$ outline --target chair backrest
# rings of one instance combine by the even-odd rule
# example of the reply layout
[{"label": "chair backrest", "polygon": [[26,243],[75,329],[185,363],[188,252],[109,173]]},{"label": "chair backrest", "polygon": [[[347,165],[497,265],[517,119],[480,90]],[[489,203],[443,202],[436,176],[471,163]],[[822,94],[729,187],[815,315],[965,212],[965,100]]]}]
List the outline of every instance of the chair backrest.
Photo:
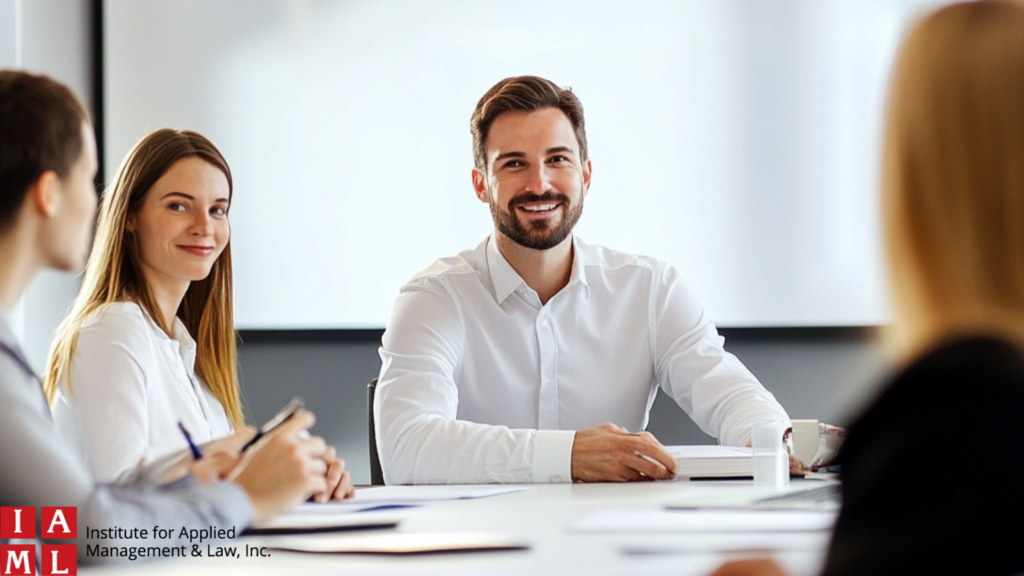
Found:
[{"label": "chair backrest", "polygon": [[367,388],[368,398],[368,418],[369,440],[369,452],[371,483],[373,485],[384,485],[385,483],[376,443],[374,411],[374,401],[376,386],[379,379],[375,378],[370,381]]}]

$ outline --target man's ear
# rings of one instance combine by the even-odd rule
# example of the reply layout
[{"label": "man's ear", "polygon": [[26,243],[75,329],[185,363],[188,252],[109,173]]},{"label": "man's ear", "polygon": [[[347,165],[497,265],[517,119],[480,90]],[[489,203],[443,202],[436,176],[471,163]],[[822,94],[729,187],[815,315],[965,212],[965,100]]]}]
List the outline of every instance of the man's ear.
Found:
[{"label": "man's ear", "polygon": [[44,171],[35,182],[31,184],[27,196],[33,207],[37,213],[47,218],[53,217],[59,209],[61,199],[61,195],[58,190],[59,178],[53,170]]},{"label": "man's ear", "polygon": [[583,164],[583,188],[582,192],[584,197],[586,196],[589,191],[591,181],[592,169],[592,161],[588,158]]},{"label": "man's ear", "polygon": [[485,176],[479,169],[472,169],[472,177],[473,187],[479,200],[485,203],[489,203],[490,200],[486,185]]}]

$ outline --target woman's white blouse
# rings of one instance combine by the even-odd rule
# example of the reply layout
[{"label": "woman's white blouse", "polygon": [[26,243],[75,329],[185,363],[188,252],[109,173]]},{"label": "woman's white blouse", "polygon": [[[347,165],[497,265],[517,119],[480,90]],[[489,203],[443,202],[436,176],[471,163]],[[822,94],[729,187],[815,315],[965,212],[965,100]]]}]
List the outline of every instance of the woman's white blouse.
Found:
[{"label": "woman's white blouse", "polygon": [[134,302],[119,302],[102,306],[86,322],[80,332],[70,371],[71,387],[69,392],[67,378],[61,379],[52,409],[58,433],[78,451],[100,482],[111,481],[135,467],[144,456],[149,463],[167,453],[187,447],[187,443],[177,424],[183,423],[197,444],[228,435],[233,430],[222,406],[194,371],[196,344],[182,323],[176,317],[173,340]]}]

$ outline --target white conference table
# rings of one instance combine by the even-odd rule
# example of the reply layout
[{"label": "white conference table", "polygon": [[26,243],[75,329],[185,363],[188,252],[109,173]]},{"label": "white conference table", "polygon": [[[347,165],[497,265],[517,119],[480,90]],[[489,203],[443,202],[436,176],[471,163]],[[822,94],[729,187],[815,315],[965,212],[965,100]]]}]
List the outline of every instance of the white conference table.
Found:
[{"label": "white conference table", "polygon": [[[139,573],[141,568],[149,576],[177,574],[223,576],[226,572],[249,574],[442,574],[448,576],[489,574],[564,575],[708,574],[725,559],[772,555],[795,576],[816,574],[823,563],[828,531],[783,534],[691,533],[650,533],[580,534],[568,528],[594,512],[611,509],[663,510],[666,505],[705,507],[742,506],[769,494],[748,481],[676,482],[537,485],[526,491],[478,499],[438,501],[397,511],[363,513],[397,515],[401,520],[398,531],[414,533],[449,532],[499,533],[529,545],[529,550],[447,553],[395,557],[360,555],[325,555],[272,551],[270,558],[189,558],[130,563],[126,566],[82,569],[83,574],[112,574]],[[746,547],[759,539],[796,541],[788,550],[750,551]],[[792,481],[789,491],[821,486],[821,480]],[[239,538],[231,544],[266,544],[266,539]]]}]

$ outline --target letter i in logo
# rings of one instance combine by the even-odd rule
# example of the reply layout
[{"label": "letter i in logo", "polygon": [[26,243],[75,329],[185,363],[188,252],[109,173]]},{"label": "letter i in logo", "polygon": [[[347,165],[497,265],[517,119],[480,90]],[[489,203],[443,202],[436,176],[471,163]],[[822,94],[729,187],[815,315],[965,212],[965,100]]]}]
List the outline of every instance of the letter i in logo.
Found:
[{"label": "letter i in logo", "polygon": [[34,507],[0,507],[0,538],[5,539],[34,539],[36,536],[35,530],[36,512]]}]

